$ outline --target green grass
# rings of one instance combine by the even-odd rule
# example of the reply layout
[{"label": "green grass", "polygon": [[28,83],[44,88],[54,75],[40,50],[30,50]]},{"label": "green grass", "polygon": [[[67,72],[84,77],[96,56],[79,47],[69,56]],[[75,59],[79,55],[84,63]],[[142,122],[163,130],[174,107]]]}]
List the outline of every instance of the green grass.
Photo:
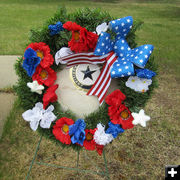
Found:
[{"label": "green grass", "polygon": [[179,32],[180,24],[179,25],[180,17],[180,2],[175,0],[171,1],[170,0],[152,1],[140,0],[124,1],[120,0],[115,3],[106,3],[95,1],[88,0],[84,1],[76,1],[54,0],[50,1],[46,0],[25,0],[27,1],[19,0],[0,0],[0,10],[0,55],[10,55],[23,54],[25,48],[28,43],[29,29],[41,27],[42,24],[53,15],[59,5],[60,6],[65,5],[69,11],[73,11],[77,8],[85,7],[96,8],[101,8],[110,12],[111,15],[122,17],[130,15],[135,19],[138,19],[144,21],[144,25],[141,30],[137,33],[139,37],[138,41],[139,45],[147,43],[153,44],[155,47],[154,54],[156,57],[158,63],[163,71],[164,67],[173,68],[180,76],[180,61],[179,63],[180,56],[179,52],[180,46],[179,39],[180,41],[180,30]]},{"label": "green grass", "polygon": [[[180,164],[180,157],[179,145],[180,134],[180,120],[179,122],[180,113],[179,109],[180,103],[180,91],[179,93],[180,86],[173,75],[168,75],[172,72],[165,73],[161,72],[158,78],[159,82],[159,89],[156,89],[152,98],[145,108],[146,113],[151,116],[151,120],[148,123],[146,129],[139,126],[126,131],[110,144],[106,146],[105,150],[111,179],[118,180],[135,179],[139,180],[140,179],[147,180],[164,179],[164,169],[167,164]],[[40,137],[38,133],[33,131],[29,128],[29,124],[22,119],[22,114],[23,110],[16,103],[9,116],[3,133],[3,137],[0,142],[0,179],[14,180],[25,179],[34,154],[37,143]],[[76,159],[76,152],[68,148],[63,151],[61,148],[51,141],[43,138],[36,160],[43,160],[44,162],[63,166],[75,167]],[[78,174],[72,171],[67,171],[51,167],[41,166],[34,164],[30,175],[30,179],[45,179],[52,180],[56,179],[67,180],[93,180],[102,180],[105,179],[101,176],[80,173]],[[102,157],[99,157],[96,152],[89,152],[81,151],[80,156],[80,168],[92,170],[97,170],[95,166],[104,167]],[[88,154],[89,159],[88,160],[86,154]],[[46,158],[50,158],[50,160],[46,160]],[[170,84],[167,79],[171,82]]]}]

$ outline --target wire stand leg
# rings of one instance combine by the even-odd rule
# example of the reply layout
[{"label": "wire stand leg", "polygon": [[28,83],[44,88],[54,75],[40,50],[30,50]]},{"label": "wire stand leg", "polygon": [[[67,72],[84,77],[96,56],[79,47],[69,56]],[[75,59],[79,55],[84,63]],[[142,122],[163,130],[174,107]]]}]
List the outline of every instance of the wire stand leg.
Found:
[{"label": "wire stand leg", "polygon": [[110,180],[109,171],[108,172],[107,161],[105,155],[105,151],[103,151],[103,156],[105,165],[105,169],[106,169],[105,173],[107,180]]},{"label": "wire stand leg", "polygon": [[31,170],[33,165],[38,152],[40,144],[42,139],[42,134],[39,141],[40,142],[38,142],[34,156],[30,166],[25,180],[28,180]]}]

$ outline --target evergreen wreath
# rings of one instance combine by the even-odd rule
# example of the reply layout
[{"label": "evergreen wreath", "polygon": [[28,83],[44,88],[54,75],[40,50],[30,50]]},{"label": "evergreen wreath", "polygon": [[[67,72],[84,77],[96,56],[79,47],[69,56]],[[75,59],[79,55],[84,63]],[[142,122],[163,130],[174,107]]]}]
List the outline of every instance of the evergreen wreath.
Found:
[{"label": "evergreen wreath", "polygon": [[[148,59],[145,69],[134,66],[136,76],[125,77],[117,79],[119,88],[107,96],[103,104],[97,111],[90,114],[83,119],[77,120],[73,113],[69,111],[64,112],[57,100],[57,96],[54,91],[59,87],[55,84],[56,76],[56,72],[62,69],[61,65],[57,65],[54,60],[56,54],[61,48],[69,46],[73,53],[77,54],[83,52],[88,52],[90,50],[100,56],[98,48],[99,43],[104,40],[103,35],[117,41],[116,27],[112,24],[122,20],[114,17],[110,16],[108,12],[101,11],[100,9],[94,9],[84,8],[72,13],[67,13],[65,8],[63,7],[58,9],[55,15],[45,23],[43,27],[37,30],[31,30],[30,35],[30,42],[25,51],[24,56],[18,59],[15,65],[16,72],[19,78],[18,82],[14,88],[20,100],[22,107],[26,110],[23,114],[23,118],[30,123],[31,129],[36,130],[40,133],[64,147],[71,147],[77,151],[83,146],[88,150],[96,150],[101,156],[104,145],[109,143],[121,133],[137,124],[140,124],[145,127],[150,117],[144,114],[144,110],[142,110],[157,84],[157,80],[153,77],[157,72],[157,68],[152,56]],[[143,22],[134,21],[132,28],[128,26],[130,32],[124,37],[127,42],[128,48],[132,50],[137,47],[135,40],[135,33],[141,26]],[[86,45],[79,43],[77,46],[73,41],[77,42],[79,38],[82,42],[86,41]],[[111,22],[111,30],[105,22]],[[127,18],[122,18],[124,23]],[[84,38],[88,36],[88,38],[84,40],[80,38]],[[119,31],[123,34],[123,29]],[[111,70],[111,75],[115,74]],[[91,33],[95,31],[96,29],[97,33]],[[116,46],[112,43],[114,47]]]}]

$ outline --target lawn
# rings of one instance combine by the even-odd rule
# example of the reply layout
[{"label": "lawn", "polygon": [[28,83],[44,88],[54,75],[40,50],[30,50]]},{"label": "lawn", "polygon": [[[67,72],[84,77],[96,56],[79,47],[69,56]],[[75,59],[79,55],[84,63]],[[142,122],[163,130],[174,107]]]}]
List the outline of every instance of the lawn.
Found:
[{"label": "lawn", "polygon": [[170,68],[174,68],[176,72],[180,75],[180,62],[179,64],[180,55],[179,53],[180,45],[178,37],[180,37],[180,30],[179,32],[180,24],[179,25],[180,17],[180,2],[175,0],[147,1],[146,0],[118,1],[115,3],[110,3],[96,2],[91,0],[79,1],[51,0],[53,1],[43,0],[25,0],[27,1],[19,0],[1,0],[0,3],[0,49],[0,54],[3,55],[9,54],[14,55],[18,55],[23,53],[28,41],[29,30],[33,28],[37,28],[41,26],[46,20],[52,16],[59,6],[65,5],[69,11],[73,11],[77,8],[86,7],[97,8],[101,8],[108,11],[115,16],[122,17],[130,15],[136,20],[136,19],[144,21],[144,25],[141,30],[136,34],[140,35],[138,40],[139,44],[149,43],[154,45],[155,47],[154,55],[157,57],[158,61],[157,61],[160,66],[164,65]]},{"label": "lawn", "polygon": [[[145,110],[152,118],[147,128],[138,127],[125,133],[106,148],[106,153],[108,161],[108,166],[111,178],[116,180],[123,179],[163,179],[165,165],[172,164],[180,164],[180,145],[179,141],[180,137],[180,109],[179,111],[180,103],[180,40],[180,2],[175,0],[160,0],[138,0],[126,1],[121,0],[114,2],[102,2],[86,0],[87,1],[43,0],[0,0],[0,55],[22,54],[28,42],[29,29],[39,27],[54,14],[58,6],[65,5],[68,11],[73,11],[77,8],[85,7],[96,8],[101,8],[108,11],[115,16],[122,17],[130,15],[136,20],[141,20],[145,23],[137,33],[138,37],[137,41],[139,45],[149,43],[155,45],[154,55],[159,66],[159,76],[158,74],[159,88],[155,92],[152,98],[147,105]],[[0,178],[5,179],[24,179],[28,170],[31,161],[39,138],[38,133],[33,133],[21,117],[22,109],[16,103],[8,118],[0,144]],[[53,168],[35,165],[32,170],[31,179],[67,179],[71,180],[80,179],[103,179],[103,177],[95,175],[86,175],[82,174],[78,175],[73,172],[68,172]],[[44,159],[48,156],[53,155],[52,163],[71,166],[76,161],[72,151],[62,152],[62,156],[58,157],[57,153],[61,151],[59,147],[47,140],[43,139],[38,157],[36,157],[40,160]],[[80,163],[87,168],[95,169],[95,165],[85,158],[82,151],[82,156],[80,156]],[[98,166],[103,167],[102,160],[94,153],[88,153]]]}]

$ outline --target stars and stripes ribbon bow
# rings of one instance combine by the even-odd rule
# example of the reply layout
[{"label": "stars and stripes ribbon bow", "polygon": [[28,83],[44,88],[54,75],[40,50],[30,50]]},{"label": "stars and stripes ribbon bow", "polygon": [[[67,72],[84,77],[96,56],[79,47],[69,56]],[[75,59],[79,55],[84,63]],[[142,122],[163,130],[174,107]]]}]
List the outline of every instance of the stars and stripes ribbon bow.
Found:
[{"label": "stars and stripes ribbon bow", "polygon": [[144,68],[153,50],[153,46],[148,44],[137,47],[138,48],[131,49],[128,44],[125,38],[132,27],[133,21],[132,17],[128,16],[120,19],[114,20],[109,23],[109,25],[111,29],[116,35],[115,39],[113,42],[110,38],[110,34],[105,32],[102,32],[98,40],[94,54],[95,55],[99,56],[104,55],[110,52],[112,50],[117,57],[117,61],[115,61],[111,70],[111,77],[114,78],[123,77],[127,76],[134,75],[134,65],[135,65],[140,68]]},{"label": "stars and stripes ribbon bow", "polygon": [[100,104],[102,104],[106,94],[111,82],[111,78],[123,77],[125,76],[134,75],[134,65],[135,65],[141,68],[144,68],[151,54],[153,49],[153,45],[143,45],[137,48],[131,49],[125,39],[125,38],[132,27],[133,21],[132,16],[127,17],[111,21],[109,24],[110,29],[116,34],[115,41],[111,40],[109,33],[103,32],[100,35],[94,52],[86,53],[79,53],[75,54],[67,48],[65,49],[68,51],[67,55],[59,58],[57,51],[55,58],[57,63],[67,64],[67,68],[80,64],[94,64],[105,63],[103,67],[99,76],[94,84],[88,92],[87,95],[93,95],[97,96]]}]

